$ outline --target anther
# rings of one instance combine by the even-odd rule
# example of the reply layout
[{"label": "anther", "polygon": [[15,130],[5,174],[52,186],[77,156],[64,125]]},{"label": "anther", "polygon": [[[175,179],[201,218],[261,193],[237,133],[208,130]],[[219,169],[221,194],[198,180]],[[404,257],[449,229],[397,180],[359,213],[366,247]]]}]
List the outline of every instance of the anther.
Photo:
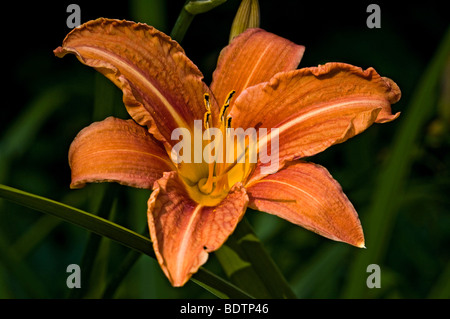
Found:
[{"label": "anther", "polygon": [[232,98],[235,93],[235,90],[233,90],[229,93],[228,93],[227,97],[223,106],[222,106],[220,114],[221,114],[221,122],[223,122],[226,114],[226,112],[230,104],[230,102]]},{"label": "anther", "polygon": [[209,129],[212,125],[211,120],[211,113],[210,102],[210,98],[208,93],[205,93],[204,96],[204,102],[207,112],[205,112],[203,121],[204,127],[205,129]]},{"label": "anther", "polygon": [[203,124],[204,122],[204,127],[205,129],[209,129],[210,127],[210,122],[211,114],[210,112],[206,112],[204,115]]},{"label": "anther", "polygon": [[230,92],[227,97],[225,104],[229,104],[231,99],[235,93],[237,91],[234,90],[230,91]]},{"label": "anther", "polygon": [[227,120],[227,128],[231,128],[232,117],[228,117]]},{"label": "anther", "polygon": [[204,101],[205,107],[208,112],[210,112],[210,97],[208,93],[205,93],[204,96]]}]

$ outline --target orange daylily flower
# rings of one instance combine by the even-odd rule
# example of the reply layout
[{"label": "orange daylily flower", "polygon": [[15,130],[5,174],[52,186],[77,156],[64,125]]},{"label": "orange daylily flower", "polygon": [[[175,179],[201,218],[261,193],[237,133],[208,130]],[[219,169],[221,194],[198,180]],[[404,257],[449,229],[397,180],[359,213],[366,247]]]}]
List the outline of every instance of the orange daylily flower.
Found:
[{"label": "orange daylily flower", "polygon": [[[124,120],[111,117],[88,126],[77,135],[69,150],[69,161],[72,172],[71,188],[79,188],[90,182],[116,182],[126,185],[153,190],[148,203],[148,224],[155,253],[163,271],[174,286],[182,286],[206,261],[209,253],[218,249],[232,233],[248,207],[278,216],[328,238],[360,247],[364,247],[364,236],[357,213],[339,185],[324,167],[302,160],[359,134],[373,124],[392,121],[400,115],[391,113],[391,105],[400,99],[400,90],[392,80],[381,76],[372,68],[365,70],[344,63],[329,63],[316,67],[297,69],[305,48],[261,29],[250,29],[238,36],[221,52],[211,85],[204,84],[202,74],[177,43],[161,32],[144,24],[102,18],[87,23],[73,30],[54,52],[59,58],[71,52],[83,63],[96,69],[116,84],[123,92],[123,101],[133,120]],[[237,163],[236,155],[232,163],[186,161],[179,163],[172,161],[171,152],[178,140],[172,140],[172,132],[179,127],[194,133],[194,120],[203,120],[202,134],[208,127],[216,127],[225,133],[225,128],[277,128],[279,171],[273,174],[263,173],[260,155],[257,163]],[[267,145],[272,145],[274,133],[258,137]],[[202,149],[207,145],[203,140]]]}]

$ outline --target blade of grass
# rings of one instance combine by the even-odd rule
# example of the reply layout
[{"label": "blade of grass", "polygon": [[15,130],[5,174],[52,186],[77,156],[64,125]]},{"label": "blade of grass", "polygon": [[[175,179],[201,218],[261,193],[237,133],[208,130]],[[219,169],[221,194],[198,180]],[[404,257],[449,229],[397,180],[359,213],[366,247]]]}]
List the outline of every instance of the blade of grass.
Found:
[{"label": "blade of grass", "polygon": [[224,246],[215,253],[224,270],[232,282],[245,291],[258,298],[276,298],[280,299],[289,298],[297,298],[281,272],[253,231],[245,217],[239,224]]},{"label": "blade of grass", "polygon": [[67,205],[36,195],[4,185],[0,185],[0,197],[16,203],[23,206],[52,215],[61,218],[74,224],[90,230],[95,233],[112,239],[121,243],[124,245],[139,251],[153,257],[155,256],[149,239],[134,232],[124,227],[97,216]]},{"label": "blade of grass", "polygon": [[231,281],[245,291],[249,292],[258,299],[267,299],[272,297],[259,276],[258,275],[253,268],[251,263],[243,259],[244,252],[235,241],[230,238],[215,254],[227,276]]},{"label": "blade of grass", "polygon": [[133,251],[129,251],[118,268],[108,282],[102,294],[102,299],[109,299],[113,298],[117,290],[124,279],[131,269],[142,255],[142,254],[132,250]]},{"label": "blade of grass", "polygon": [[22,235],[11,247],[11,250],[15,251],[15,253],[20,260],[22,260],[41,243],[44,238],[57,226],[62,222],[59,220],[47,215],[44,215],[36,221],[30,228],[27,232]]},{"label": "blade of grass", "polygon": [[[0,184],[0,197],[29,208],[52,215],[82,227],[90,231],[113,240],[123,245],[150,256],[156,259],[150,239],[143,236],[131,230],[105,219],[65,204],[7,186]],[[198,272],[191,279],[204,288],[221,298],[252,298],[251,296],[232,284],[213,274],[204,268],[200,268]]]},{"label": "blade of grass", "polygon": [[[96,257],[99,253],[100,244],[103,237],[93,233],[90,233],[81,262],[81,269],[83,269],[83,278],[86,278],[82,284],[80,289],[71,289],[70,292],[69,298],[81,298],[87,295],[92,287],[97,287],[99,279],[93,278],[92,274]],[[97,216],[106,219],[110,216],[115,200],[116,195],[118,191],[118,185],[111,183],[103,184],[103,193],[101,202],[97,212]],[[97,195],[99,195],[97,190]]]},{"label": "blade of grass", "polygon": [[24,152],[33,141],[37,132],[52,112],[67,101],[68,97],[62,86],[57,86],[48,89],[38,96],[27,106],[23,112],[8,128],[0,140],[0,181],[5,180],[10,161],[24,153]]},{"label": "blade of grass", "polygon": [[190,279],[194,282],[205,289],[210,292],[214,295],[222,299],[254,299],[254,297],[246,292],[242,290],[238,287],[229,283],[211,272],[209,270],[200,268],[201,271],[199,271]]},{"label": "blade of grass", "polygon": [[403,188],[412,164],[414,147],[420,134],[421,130],[436,110],[437,92],[441,73],[450,54],[450,27],[446,33],[440,46],[431,62],[417,85],[417,89],[412,97],[410,105],[403,114],[403,120],[394,141],[391,153],[378,178],[371,208],[364,216],[363,225],[365,225],[366,243],[368,249],[360,253],[355,260],[350,275],[348,283],[343,295],[347,298],[361,298],[370,292],[365,283],[367,274],[366,267],[373,263],[381,263],[389,242]]},{"label": "blade of grass", "polygon": [[[14,119],[4,132],[0,140],[0,181],[6,181],[11,170],[10,168],[15,158],[20,157],[27,150],[29,145],[34,141],[36,134],[44,124],[51,114],[61,105],[67,101],[68,96],[62,85],[48,88],[26,105],[23,110],[16,119]],[[40,242],[40,238],[44,237],[55,225],[54,223],[46,223],[47,220],[42,219],[38,226],[47,226],[42,228],[33,227],[27,234],[28,238],[33,237],[33,241],[26,241],[31,245],[24,245],[25,241],[19,241],[11,245],[5,245],[6,241],[2,239],[2,253],[0,253],[2,262],[8,264],[7,268],[12,275],[18,279],[25,291],[30,296],[45,297],[49,296],[45,287],[23,261],[23,259],[34,246]],[[38,292],[42,289],[42,294]]]},{"label": "blade of grass", "polygon": [[7,279],[7,272],[4,268],[2,264],[0,264],[0,299],[10,299],[14,298],[14,297],[10,289],[8,284],[7,284],[6,280],[9,280],[9,276]]},{"label": "blade of grass", "polygon": [[34,273],[21,258],[21,256],[18,256],[14,250],[13,251],[0,233],[0,261],[12,276],[17,279],[21,287],[28,296],[26,297],[37,298],[49,298],[49,294],[46,287],[39,279]]},{"label": "blade of grass", "polygon": [[[141,254],[131,249],[123,259],[122,263],[120,265],[109,280],[102,294],[102,298],[109,299],[113,298],[117,290],[124,279],[131,269],[135,264],[138,260]],[[140,234],[148,233],[147,226]]]},{"label": "blade of grass", "polygon": [[436,280],[435,284],[432,288],[428,298],[435,299],[450,299],[450,262],[449,262],[442,273],[442,275]]},{"label": "blade of grass", "polygon": [[320,250],[310,262],[302,269],[297,273],[292,281],[293,288],[299,299],[310,298],[317,289],[323,286],[325,281],[329,280],[330,276],[335,276],[334,271],[338,266],[348,255],[349,247],[342,245],[327,245],[324,249]]}]

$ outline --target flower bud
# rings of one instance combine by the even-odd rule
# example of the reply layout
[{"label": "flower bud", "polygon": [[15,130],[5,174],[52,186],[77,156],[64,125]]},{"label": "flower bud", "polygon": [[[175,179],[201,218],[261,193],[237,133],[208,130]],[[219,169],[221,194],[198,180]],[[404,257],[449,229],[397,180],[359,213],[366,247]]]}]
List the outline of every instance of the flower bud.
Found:
[{"label": "flower bud", "polygon": [[255,28],[259,27],[260,23],[260,19],[259,4],[258,0],[242,0],[242,1],[239,7],[236,15],[232,24],[229,41],[231,42],[232,39],[249,28]]},{"label": "flower bud", "polygon": [[227,1],[225,0],[190,0],[185,4],[184,9],[191,14],[195,15],[209,11],[222,4]]}]

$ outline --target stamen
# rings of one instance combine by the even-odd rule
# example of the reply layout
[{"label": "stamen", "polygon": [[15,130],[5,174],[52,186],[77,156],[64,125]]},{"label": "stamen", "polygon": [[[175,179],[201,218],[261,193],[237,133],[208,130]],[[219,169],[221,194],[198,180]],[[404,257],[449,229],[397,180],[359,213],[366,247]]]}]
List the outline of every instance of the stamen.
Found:
[{"label": "stamen", "polygon": [[[217,159],[221,159],[221,161],[215,162],[209,162],[208,167],[208,176],[202,179],[198,183],[198,187],[200,191],[213,197],[218,196],[229,190],[229,178],[228,174],[241,158],[247,154],[247,149],[235,159],[233,163],[226,163],[226,142],[224,140],[223,145],[220,147],[216,144]],[[220,125],[219,127],[224,137],[229,133],[227,129],[231,128],[232,117],[228,116],[229,109],[231,100],[235,93],[234,89],[228,95],[219,113],[220,115]],[[204,93],[204,102],[206,110],[203,120],[204,128],[208,129],[212,127],[212,115],[210,101],[210,97],[208,93]]]},{"label": "stamen", "polygon": [[209,129],[210,126],[211,114],[210,112],[206,112],[204,115],[204,117],[203,121],[204,127],[205,129]]},{"label": "stamen", "polygon": [[234,90],[230,91],[230,92],[227,97],[225,105],[226,104],[230,105],[229,104],[231,99],[235,93],[237,91]]},{"label": "stamen", "polygon": [[[217,164],[215,170],[215,176],[222,176],[216,184],[216,191],[221,191],[224,187],[228,187],[227,177],[223,176],[223,172],[226,168],[228,166],[226,162],[226,146],[228,143],[224,141],[221,149],[219,150],[218,157],[216,157],[220,159],[220,163]],[[228,113],[231,100],[236,92],[235,90],[231,90],[228,94],[222,107],[220,111],[220,128],[223,137],[227,140],[228,132],[227,128],[230,128],[231,122],[230,117],[228,117]]]},{"label": "stamen", "polygon": [[[208,164],[208,177],[202,179],[198,182],[198,186],[201,192],[208,194],[212,192],[213,188],[214,174],[215,168],[215,164],[216,163],[212,162]],[[206,110],[203,120],[203,124],[209,139],[212,137],[209,135],[209,128],[212,127],[212,118],[210,101],[210,97],[208,93],[204,93],[204,103]]]},{"label": "stamen", "polygon": [[228,117],[227,120],[227,128],[231,128],[232,117]]},{"label": "stamen", "polygon": [[210,112],[210,98],[208,93],[205,93],[204,96],[204,101],[205,107],[208,112]]},{"label": "stamen", "polygon": [[204,102],[207,112],[205,112],[203,121],[204,127],[205,129],[209,129],[211,126],[212,128],[211,115],[210,98],[208,93],[205,93],[204,96]]},{"label": "stamen", "polygon": [[229,93],[228,93],[227,97],[223,106],[222,107],[220,112],[221,116],[220,118],[222,123],[224,122],[224,118],[226,117],[226,112],[230,104],[230,102],[232,98],[235,93],[235,90],[233,90]]},{"label": "stamen", "polygon": [[[226,163],[224,167],[222,167],[221,173],[216,175],[216,178],[219,178],[227,174],[235,165],[239,163],[240,160],[244,157],[246,158],[248,154],[249,148],[249,146],[247,146],[244,151],[244,152],[239,155],[232,163]],[[249,161],[245,160],[245,165],[250,164]]]}]

